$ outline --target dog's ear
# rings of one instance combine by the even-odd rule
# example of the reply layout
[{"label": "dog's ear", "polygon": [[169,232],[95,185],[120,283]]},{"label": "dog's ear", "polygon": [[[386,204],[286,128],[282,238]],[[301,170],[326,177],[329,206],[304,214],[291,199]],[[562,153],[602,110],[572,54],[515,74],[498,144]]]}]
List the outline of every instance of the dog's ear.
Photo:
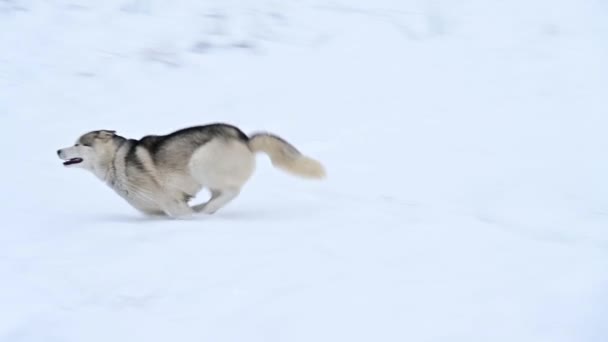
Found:
[{"label": "dog's ear", "polygon": [[116,131],[112,130],[100,130],[98,134],[98,137],[104,139],[109,139],[115,136],[116,135]]}]

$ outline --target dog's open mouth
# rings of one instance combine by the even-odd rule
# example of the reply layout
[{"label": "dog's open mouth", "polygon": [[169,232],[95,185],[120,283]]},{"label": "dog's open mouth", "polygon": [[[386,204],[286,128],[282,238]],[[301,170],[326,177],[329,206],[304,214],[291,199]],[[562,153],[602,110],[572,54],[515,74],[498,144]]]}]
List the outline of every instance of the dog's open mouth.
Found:
[{"label": "dog's open mouth", "polygon": [[84,161],[83,160],[82,158],[73,158],[64,162],[63,165],[66,166],[77,164],[78,164]]}]

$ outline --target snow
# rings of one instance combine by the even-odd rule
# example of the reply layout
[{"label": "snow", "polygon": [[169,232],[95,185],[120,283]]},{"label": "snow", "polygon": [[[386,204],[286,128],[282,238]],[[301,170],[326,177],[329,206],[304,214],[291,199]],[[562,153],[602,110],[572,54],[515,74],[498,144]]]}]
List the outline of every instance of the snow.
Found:
[{"label": "snow", "polygon": [[[242,1],[64,0],[42,1],[0,0],[0,121],[2,127],[4,198],[0,212],[0,341],[20,342],[31,341],[452,341],[588,342],[607,341],[608,287],[608,106],[605,98],[608,87],[608,7],[604,1],[360,0]],[[63,168],[54,151],[73,143],[80,133],[94,129],[114,129],[128,137],[167,133],[181,127],[217,121],[234,123],[247,132],[271,130],[326,165],[329,178],[321,183],[297,179],[271,167],[266,157],[259,156],[257,171],[240,196],[217,214],[186,221],[146,219],[88,172]]]}]

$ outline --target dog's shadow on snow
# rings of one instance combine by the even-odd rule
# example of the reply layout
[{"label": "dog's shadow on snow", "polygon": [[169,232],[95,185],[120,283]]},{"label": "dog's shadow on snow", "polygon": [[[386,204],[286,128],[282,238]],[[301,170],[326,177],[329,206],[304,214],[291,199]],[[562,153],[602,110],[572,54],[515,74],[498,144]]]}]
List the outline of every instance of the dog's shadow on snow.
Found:
[{"label": "dog's shadow on snow", "polygon": [[239,222],[252,222],[287,221],[310,216],[305,213],[294,210],[290,212],[283,211],[245,210],[238,211],[234,210],[230,211],[219,212],[212,215],[200,214],[196,214],[190,217],[177,219],[166,216],[147,216],[136,213],[132,214],[120,214],[114,213],[96,214],[88,215],[82,219],[91,220],[100,223],[120,223],[139,224],[162,223],[201,222],[199,223],[212,222],[224,222],[228,221]]}]

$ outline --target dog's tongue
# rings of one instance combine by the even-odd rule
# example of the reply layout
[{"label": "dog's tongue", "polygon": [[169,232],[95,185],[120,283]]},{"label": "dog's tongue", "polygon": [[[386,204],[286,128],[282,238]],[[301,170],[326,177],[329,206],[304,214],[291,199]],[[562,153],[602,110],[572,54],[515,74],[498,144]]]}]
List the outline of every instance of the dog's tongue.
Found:
[{"label": "dog's tongue", "polygon": [[82,158],[73,158],[63,163],[63,165],[67,166],[70,165],[81,163],[83,160]]}]

